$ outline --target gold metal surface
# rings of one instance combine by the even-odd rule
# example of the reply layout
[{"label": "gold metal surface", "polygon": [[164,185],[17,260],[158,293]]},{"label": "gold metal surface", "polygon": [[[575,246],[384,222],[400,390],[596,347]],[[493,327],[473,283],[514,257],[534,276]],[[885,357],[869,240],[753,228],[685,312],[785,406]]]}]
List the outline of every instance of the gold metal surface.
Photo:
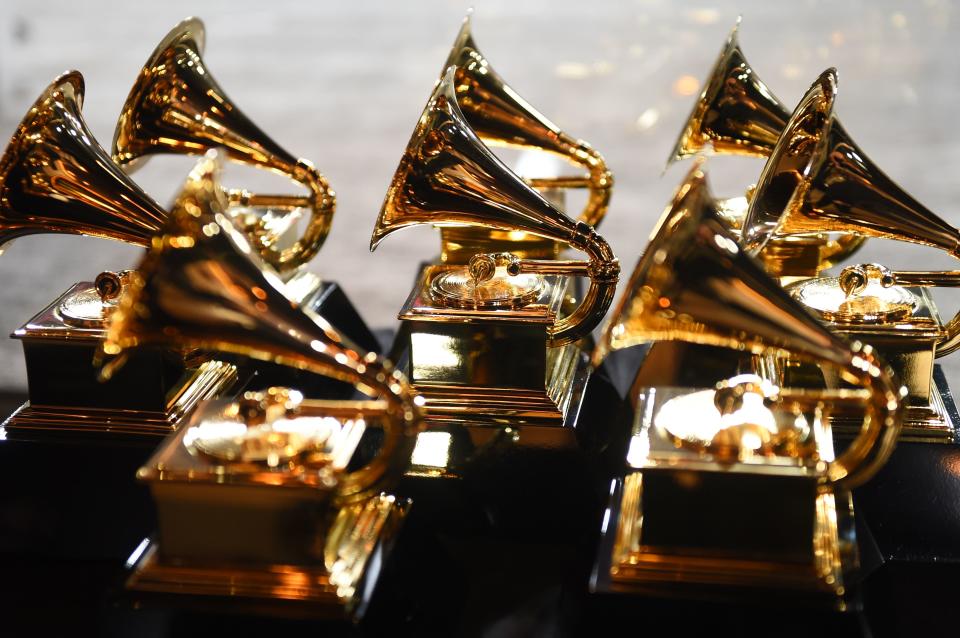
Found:
[{"label": "gold metal surface", "polygon": [[748,256],[716,216],[704,174],[695,166],[660,221],[594,353],[594,364],[599,363],[609,351],[656,340],[674,340],[737,349],[759,355],[790,356],[835,369],[843,380],[870,391],[864,405],[860,434],[837,459],[826,464],[822,477],[824,486],[835,484],[847,488],[866,481],[883,465],[894,447],[901,423],[904,391],[890,369],[883,365],[870,347],[842,341],[813,318]]},{"label": "gold metal surface", "polygon": [[197,18],[187,18],[172,29],[157,47],[144,66],[122,109],[113,141],[113,158],[120,165],[133,168],[151,155],[163,153],[199,155],[213,148],[222,148],[228,159],[279,173],[303,185],[309,194],[305,196],[253,194],[242,190],[229,192],[230,205],[242,207],[268,207],[274,209],[304,208],[310,211],[310,219],[302,237],[291,247],[278,246],[278,232],[265,220],[257,219],[242,229],[249,234],[261,257],[279,271],[286,272],[304,265],[315,256],[328,235],[335,207],[335,195],[323,175],[306,160],[295,158],[276,143],[240,111],[215,81],[201,56],[205,39],[203,23]]},{"label": "gold metal surface", "polygon": [[825,320],[840,323],[865,323],[870,324],[889,323],[904,320],[912,316],[919,303],[919,299],[908,290],[902,287],[884,287],[878,282],[871,282],[855,294],[851,295],[844,291],[838,277],[808,279],[793,285],[789,289],[794,298]]},{"label": "gold metal surface", "polygon": [[[587,143],[569,136],[529,104],[499,76],[475,45],[470,26],[471,14],[468,13],[442,69],[438,84],[444,81],[449,68],[456,68],[453,80],[454,90],[462,115],[479,138],[489,145],[516,147],[550,153],[586,170],[586,175],[552,177],[522,176],[530,186],[540,189],[589,189],[588,201],[578,220],[593,226],[599,225],[608,210],[613,184],[613,177],[602,156]],[[446,263],[463,263],[449,260],[465,254],[463,248],[468,245],[475,252],[495,252],[501,248],[490,244],[502,241],[502,232],[495,229],[477,227],[464,232],[441,228],[443,242],[442,251]],[[552,246],[544,244],[544,238],[536,235],[522,235],[515,230],[506,249],[532,258],[556,257],[563,243],[554,238]]]},{"label": "gold metal surface", "polygon": [[[780,236],[835,232],[912,242],[941,249],[955,257],[960,257],[960,231],[915,200],[887,177],[850,139],[833,114],[837,85],[836,70],[828,69],[812,85],[794,112],[773,153],[763,170],[743,228],[742,243],[751,254],[756,254],[771,240]],[[905,285],[956,285],[958,272],[919,271],[900,277]],[[959,312],[945,325],[938,351],[942,356],[960,347],[960,316]]]},{"label": "gold metal surface", "polygon": [[619,264],[608,244],[588,224],[574,222],[557,210],[493,155],[475,133],[461,111],[455,88],[456,67],[450,67],[435,89],[420,119],[392,181],[371,238],[371,251],[390,233],[417,224],[481,226],[498,230],[527,232],[565,243],[590,255],[588,261],[519,260],[513,273],[570,274],[590,277],[590,285],[582,302],[572,313],[558,320],[550,329],[550,344],[556,346],[574,342],[590,332],[599,322],[612,300],[619,274]]},{"label": "gold metal surface", "polygon": [[778,236],[834,232],[907,241],[939,248],[955,256],[960,256],[960,232],[914,199],[883,174],[851,140],[832,113],[837,89],[836,71],[828,68],[811,86],[793,113],[759,179],[742,232],[743,244],[754,255],[771,239]]},{"label": "gold metal surface", "polygon": [[[668,164],[709,150],[713,153],[769,157],[790,117],[790,112],[759,77],[742,52],[738,39],[739,17],[705,82],[702,91],[671,153]],[[792,237],[777,238],[758,254],[771,274],[780,277],[813,276],[852,255],[863,243],[865,237],[853,235],[830,236],[823,233],[798,240]],[[741,229],[747,211],[748,197],[719,201],[721,216],[734,229]]]},{"label": "gold metal surface", "polygon": [[167,213],[115,165],[87,127],[81,113],[85,84],[79,71],[70,71],[58,77],[47,87],[20,122],[0,161],[0,246],[17,237],[37,233],[63,233],[93,236],[146,246],[159,230]]},{"label": "gold metal surface", "polygon": [[[927,288],[906,288],[896,285],[893,272],[875,264],[864,264],[845,269],[839,278],[811,279],[788,286],[787,291],[821,318],[830,330],[848,339],[869,343],[879,351],[906,387],[907,395],[900,440],[929,442],[954,443],[956,431],[933,378],[935,360],[940,354],[940,346],[948,338],[949,332],[942,322]],[[788,360],[779,362],[780,373],[815,386],[839,387],[843,382],[817,368]],[[832,416],[834,433],[846,436],[859,429],[858,415],[838,409]],[[894,312],[883,321],[875,321],[874,307],[881,304]],[[900,303],[908,312],[897,312]]]},{"label": "gold metal surface", "polygon": [[17,430],[71,432],[75,433],[164,437],[175,431],[179,424],[204,402],[217,398],[230,391],[237,382],[237,368],[232,364],[211,359],[187,371],[177,386],[178,390],[170,396],[164,410],[160,411],[136,410],[123,410],[77,406],[49,405],[26,402],[2,424],[2,428],[12,433]]},{"label": "gold metal surface", "polygon": [[[250,565],[224,563],[200,564],[162,561],[162,547],[152,543],[138,556],[126,585],[128,589],[144,592],[171,593],[193,596],[243,599],[248,608],[260,608],[253,601],[280,601],[279,605],[265,605],[271,613],[338,619],[349,619],[358,600],[365,579],[372,578],[367,570],[371,557],[392,539],[409,508],[391,496],[382,495],[340,508],[332,525],[333,532],[323,539],[324,561],[315,565],[288,564]],[[304,604],[292,611],[286,603]]]},{"label": "gold metal surface", "polygon": [[[359,351],[320,317],[288,300],[276,273],[260,259],[245,238],[232,225],[225,213],[228,203],[218,183],[218,156],[212,151],[195,167],[174,207],[162,234],[156,238],[113,315],[102,352],[113,357],[128,348],[148,344],[231,352],[307,370],[354,384],[357,389],[386,403],[378,412],[385,434],[380,454],[363,469],[349,473],[338,485],[340,498],[367,498],[401,474],[421,421],[419,401],[401,373],[374,354]],[[109,377],[119,362],[115,358],[102,371]],[[367,406],[357,403],[354,411],[361,416]],[[161,481],[163,471],[156,466],[148,473],[157,472]]]}]

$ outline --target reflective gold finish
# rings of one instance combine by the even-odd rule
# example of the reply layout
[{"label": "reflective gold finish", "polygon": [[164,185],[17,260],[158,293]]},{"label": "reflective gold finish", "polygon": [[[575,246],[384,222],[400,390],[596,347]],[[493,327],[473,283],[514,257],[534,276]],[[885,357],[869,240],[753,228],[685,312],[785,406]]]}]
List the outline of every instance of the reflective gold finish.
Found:
[{"label": "reflective gold finish", "polygon": [[[661,219],[596,350],[593,361],[598,364],[608,352],[649,341],[674,341],[727,348],[763,359],[790,356],[834,371],[843,380],[858,387],[821,390],[779,387],[754,373],[727,378],[711,388],[657,386],[635,389],[635,421],[626,461],[632,470],[613,497],[618,510],[613,528],[613,549],[600,577],[611,590],[628,591],[695,589],[715,598],[729,595],[731,585],[762,596],[769,590],[839,607],[845,607],[846,573],[856,565],[856,546],[849,542],[850,489],[869,479],[888,459],[901,426],[903,389],[869,346],[841,341],[812,317],[746,254],[720,220],[699,165],[691,171]],[[832,410],[859,415],[858,437],[839,456],[834,452],[831,431]]]},{"label": "reflective gold finish", "polygon": [[[122,357],[129,348],[162,345],[230,352],[306,370],[345,381],[373,399],[366,401],[306,401],[298,392],[277,388],[261,393],[247,393],[237,400],[210,404],[163,444],[138,474],[150,485],[160,513],[159,554],[139,562],[128,586],[141,590],[225,596],[252,596],[268,601],[298,601],[320,606],[310,613],[346,615],[357,605],[371,557],[388,539],[406,507],[380,494],[405,471],[422,420],[420,402],[402,374],[374,353],[362,353],[320,317],[289,300],[275,271],[262,260],[225,213],[229,203],[218,183],[219,159],[212,150],[192,172],[161,234],[156,238],[112,316],[103,354]],[[379,452],[358,469],[347,469],[365,428],[372,424],[384,430]],[[103,370],[108,378],[119,362],[109,360]],[[234,534],[242,526],[248,533]]]},{"label": "reflective gold finish", "polygon": [[[160,345],[235,353],[312,371],[354,384],[361,391],[385,400],[384,420],[385,438],[379,458],[344,484],[344,494],[369,495],[380,480],[395,476],[405,458],[395,452],[411,443],[421,418],[415,395],[401,373],[374,354],[359,352],[322,318],[290,301],[274,271],[260,261],[243,235],[233,227],[225,212],[229,204],[217,180],[217,156],[212,151],[192,172],[161,235],[156,238],[112,317],[103,351],[113,357],[134,346]],[[114,372],[116,359],[103,368],[106,377]]]},{"label": "reflective gold finish", "polygon": [[574,222],[552,206],[494,156],[474,132],[462,113],[455,90],[456,69],[451,67],[435,89],[420,119],[390,186],[371,238],[371,251],[390,233],[417,224],[480,226],[505,231],[521,231],[562,242],[589,255],[590,261],[517,260],[513,274],[541,273],[589,276],[590,285],[581,304],[568,316],[558,319],[549,329],[550,346],[558,346],[574,342],[591,331],[599,322],[612,300],[619,273],[619,265],[608,244],[592,227],[582,222]]},{"label": "reflective gold finish", "polygon": [[302,237],[291,247],[278,246],[278,232],[270,227],[269,220],[255,219],[246,229],[262,258],[281,272],[290,271],[310,261],[317,253],[329,233],[335,206],[335,195],[323,175],[306,160],[295,158],[276,143],[237,108],[213,78],[201,57],[205,36],[202,22],[196,18],[188,18],[176,26],[159,44],[145,65],[122,110],[113,141],[113,159],[121,165],[131,169],[151,155],[165,153],[196,155],[213,148],[223,148],[227,157],[234,161],[273,171],[302,184],[310,194],[305,196],[253,194],[243,190],[230,192],[230,204],[234,206],[291,209],[304,208],[310,210],[310,219]]},{"label": "reflective gold finish", "polygon": [[786,355],[836,369],[843,380],[871,391],[858,438],[834,461],[828,463],[823,475],[826,484],[832,483],[848,489],[865,481],[885,462],[893,448],[902,417],[901,389],[890,370],[881,364],[869,346],[844,343],[815,320],[752,260],[717,219],[703,173],[696,166],[686,179],[659,224],[594,352],[595,365],[610,351],[656,340],[674,340],[750,351],[758,355]]},{"label": "reflective gold finish", "polygon": [[[439,82],[443,81],[450,66],[456,69],[453,84],[456,98],[463,116],[478,137],[488,145],[517,147],[554,154],[585,170],[587,174],[580,176],[537,177],[523,176],[528,185],[538,189],[589,189],[588,201],[578,220],[593,226],[599,225],[608,210],[613,184],[613,177],[602,156],[587,143],[569,136],[524,100],[498,75],[478,49],[473,39],[468,12],[442,70]],[[463,228],[441,227],[443,263],[463,263],[474,253],[507,250],[528,258],[556,258],[564,245],[556,240],[545,242],[542,236],[521,234],[515,231],[506,237],[504,232],[488,228]]]},{"label": "reflective gold finish", "polygon": [[[668,164],[709,150],[713,153],[769,157],[790,117],[790,112],[761,79],[745,58],[738,40],[739,17],[705,83],[705,87],[693,109],[669,158]],[[848,235],[830,236],[825,233],[801,238],[789,237],[777,238],[758,254],[771,274],[778,277],[806,277],[813,276],[852,255],[863,243],[865,237]],[[746,213],[746,202],[734,198],[723,203],[738,204],[735,208],[721,206],[722,216],[734,230],[741,229]]]},{"label": "reflective gold finish", "polygon": [[[761,175],[743,231],[743,245],[754,254],[778,236],[833,232],[900,240],[936,247],[960,258],[960,232],[898,187],[852,142],[833,114],[837,85],[836,71],[830,69],[823,73],[803,97]],[[839,279],[827,279],[792,290],[836,330],[876,346],[898,370],[910,389],[911,404],[905,421],[910,434],[952,440],[952,430],[933,385],[933,358],[953,352],[960,344],[960,314],[943,325],[929,297],[889,286],[899,281],[908,286],[957,285],[957,272],[919,271],[895,277],[883,267],[870,265],[847,269]],[[851,296],[845,292],[869,285],[869,290]],[[920,300],[910,307],[909,299]]]},{"label": "reflective gold finish", "polygon": [[913,242],[938,248],[960,257],[960,232],[895,185],[852,141],[832,113],[838,85],[836,71],[828,68],[813,84],[799,104],[762,172],[742,230],[742,241],[750,254],[756,254],[774,237],[835,232]]},{"label": "reflective gold finish", "polygon": [[63,233],[93,236],[146,246],[162,225],[167,213],[116,166],[86,126],[81,113],[84,91],[84,82],[80,72],[70,71],[58,77],[45,90],[23,118],[0,160],[0,246],[19,236],[37,233]]},{"label": "reflective gold finish", "polygon": [[[136,367],[140,382],[129,387],[124,381],[100,387],[90,361],[105,333],[105,317],[112,309],[127,276],[123,273],[102,273],[94,283],[77,284],[12,335],[23,342],[27,365],[30,400],[4,425],[12,432],[20,429],[162,436],[168,434],[201,400],[211,398],[229,389],[238,378],[235,366],[216,361],[192,361],[194,353],[172,352],[144,354]],[[24,116],[0,160],[0,244],[34,233],[66,233],[113,239],[145,247],[161,228],[168,214],[115,165],[87,127],[81,112],[85,85],[79,72],[70,71],[53,80]]]},{"label": "reflective gold finish", "polygon": [[709,149],[716,153],[766,157],[770,155],[790,116],[790,112],[757,75],[744,56],[738,40],[740,21],[739,17],[707,78],[702,91],[669,157],[668,164],[698,154]]}]

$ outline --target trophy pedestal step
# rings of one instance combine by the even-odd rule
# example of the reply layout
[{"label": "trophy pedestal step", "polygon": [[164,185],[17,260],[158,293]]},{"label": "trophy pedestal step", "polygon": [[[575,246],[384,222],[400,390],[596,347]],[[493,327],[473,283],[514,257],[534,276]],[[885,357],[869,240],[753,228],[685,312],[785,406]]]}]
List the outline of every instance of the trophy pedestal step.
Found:
[{"label": "trophy pedestal step", "polygon": [[[952,394],[940,364],[933,366],[933,382],[930,391],[930,400],[928,405],[908,404],[905,411],[903,423],[898,441],[903,442],[940,443],[952,444],[960,443],[960,420],[956,416],[956,409],[953,403]],[[840,437],[851,438],[859,432],[862,418],[837,414],[831,418],[834,432]]]},{"label": "trophy pedestal step", "polygon": [[230,391],[237,381],[237,368],[232,364],[211,360],[202,364],[192,371],[166,411],[135,410],[122,410],[76,406],[33,405],[28,401],[15,411],[2,425],[8,436],[16,437],[18,432],[35,431],[34,436],[41,436],[44,432],[57,434],[63,437],[72,435],[97,438],[124,437],[163,437],[174,431],[179,423],[194,410],[201,401],[221,396]]},{"label": "trophy pedestal step", "polygon": [[[205,564],[164,559],[158,541],[144,539],[127,561],[131,572],[126,584],[135,604],[155,602],[163,606],[216,611],[241,607],[245,613],[287,617],[352,620],[362,617],[368,607],[386,558],[392,548],[399,528],[409,509],[409,502],[399,502],[391,497],[380,496],[350,507],[353,515],[344,519],[337,547],[325,547],[324,558],[317,565],[281,565],[217,563]],[[374,527],[368,527],[371,519],[377,521]]]}]

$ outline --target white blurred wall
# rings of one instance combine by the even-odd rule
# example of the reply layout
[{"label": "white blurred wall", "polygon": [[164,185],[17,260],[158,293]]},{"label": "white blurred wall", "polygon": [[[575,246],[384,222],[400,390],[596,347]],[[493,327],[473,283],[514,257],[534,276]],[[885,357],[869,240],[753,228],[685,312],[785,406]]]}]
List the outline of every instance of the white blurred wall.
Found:
[{"label": "white blurred wall", "polygon": [[[878,164],[928,206],[960,225],[960,207],[956,202],[959,134],[953,125],[960,96],[960,59],[957,55],[960,14],[952,2],[833,1],[684,3],[663,1],[620,2],[475,0],[474,34],[485,55],[518,92],[566,130],[589,141],[606,156],[617,178],[613,206],[602,228],[629,273],[654,223],[685,169],[676,167],[661,177],[664,160],[706,74],[738,13],[744,15],[740,41],[755,69],[783,101],[793,104],[819,72],[831,65],[841,69],[839,113],[847,129]],[[411,230],[390,238],[373,255],[367,251],[369,236],[388,182],[460,24],[468,2],[327,2],[253,1],[121,3],[5,0],[0,6],[0,135],[9,135],[30,104],[56,74],[68,68],[80,69],[86,77],[85,119],[104,146],[109,146],[118,112],[139,68],[157,42],[179,19],[194,13],[207,22],[206,64],[237,104],[287,149],[311,160],[327,174],[339,196],[333,232],[313,267],[326,277],[340,281],[373,327],[392,327],[420,259],[436,254],[437,241],[431,229]],[[76,280],[93,278],[99,271],[133,265],[139,251],[109,241],[37,235],[17,240],[0,259],[0,331],[9,333]],[[166,203],[192,162],[169,158],[154,161],[136,176],[146,189]],[[862,255],[896,267],[951,267],[950,259],[930,252],[874,242]],[[734,193],[759,173],[759,161],[727,159],[709,164],[719,193]],[[0,387],[23,387],[25,377],[18,343],[0,340]]]}]

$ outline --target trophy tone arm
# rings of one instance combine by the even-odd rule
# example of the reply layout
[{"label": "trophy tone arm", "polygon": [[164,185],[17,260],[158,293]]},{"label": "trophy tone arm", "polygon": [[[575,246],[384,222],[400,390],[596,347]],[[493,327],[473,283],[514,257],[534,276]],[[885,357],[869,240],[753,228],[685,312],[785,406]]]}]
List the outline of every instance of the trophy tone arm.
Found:
[{"label": "trophy tone arm", "polygon": [[[840,287],[848,297],[861,292],[871,279],[877,279],[885,289],[893,286],[922,287],[960,287],[960,271],[895,271],[878,264],[860,264],[846,267],[839,276]],[[937,358],[948,355],[960,348],[960,310],[944,326],[944,334],[936,343],[935,354]]]},{"label": "trophy tone arm", "polygon": [[470,261],[468,268],[474,282],[478,283],[491,278],[497,265],[506,266],[509,275],[526,274],[584,276],[590,278],[590,285],[583,300],[571,314],[559,320],[549,330],[549,346],[556,347],[575,342],[588,334],[599,324],[610,305],[615,294],[620,271],[619,262],[606,241],[595,232],[593,228],[579,223],[577,240],[569,242],[574,246],[580,248],[590,255],[591,260],[547,260],[521,259],[510,253],[476,254]]}]

